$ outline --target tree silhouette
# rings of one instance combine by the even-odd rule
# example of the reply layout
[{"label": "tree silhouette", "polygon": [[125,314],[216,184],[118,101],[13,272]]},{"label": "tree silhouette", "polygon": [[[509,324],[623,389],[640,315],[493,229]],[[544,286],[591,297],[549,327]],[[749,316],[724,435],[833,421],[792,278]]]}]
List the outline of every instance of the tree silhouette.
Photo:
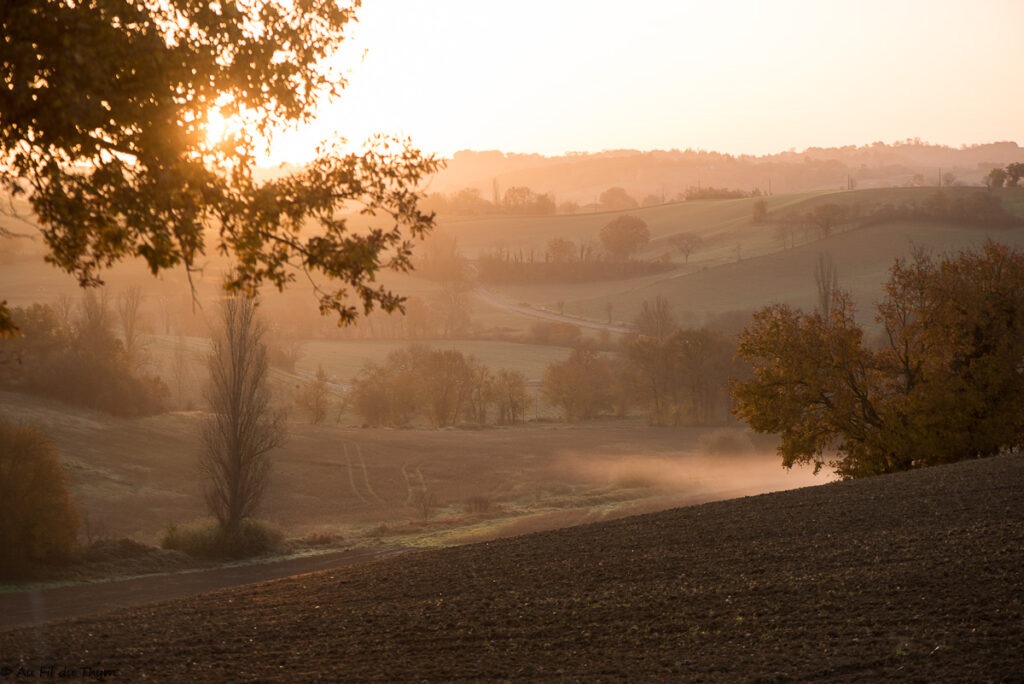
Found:
[{"label": "tree silhouette", "polygon": [[[252,294],[266,282],[279,289],[289,286],[298,270],[314,278],[322,312],[333,312],[344,323],[378,305],[389,312],[403,305],[400,296],[370,284],[379,268],[408,269],[411,239],[423,236],[433,225],[432,216],[417,209],[417,184],[441,165],[434,157],[421,155],[409,142],[376,137],[362,153],[344,153],[339,143],[323,144],[307,167],[270,180],[258,180],[253,169],[262,137],[310,120],[321,102],[341,94],[346,80],[325,66],[360,4],[317,3],[313,12],[309,2],[225,0],[215,3],[169,0],[157,2],[27,0],[0,4],[0,188],[14,196],[26,196],[49,250],[47,259],[88,286],[102,284],[102,270],[123,259],[142,259],[153,273],[182,266],[190,273],[210,248],[233,258],[226,285],[230,291]],[[375,220],[370,230],[350,231],[341,211],[352,203]],[[211,117],[217,112],[239,124],[219,141],[207,135]],[[0,303],[0,333],[11,333],[16,323]]]},{"label": "tree silhouette", "polygon": [[222,532],[229,540],[238,534],[242,522],[256,511],[265,490],[269,469],[267,453],[285,443],[285,416],[272,410],[267,382],[268,367],[266,346],[263,341],[266,329],[257,318],[256,302],[253,298],[233,297],[224,301],[222,309],[222,329],[214,341],[209,363],[211,387],[208,393],[211,414],[201,433],[203,450],[200,463],[209,480],[206,499],[210,511],[217,519]]},{"label": "tree silhouette", "polygon": [[637,251],[646,245],[650,239],[650,234],[645,222],[638,217],[630,215],[623,215],[615,218],[603,227],[599,235],[603,247],[613,259],[623,261],[627,260]]},{"label": "tree silhouette", "polygon": [[884,344],[877,349],[864,343],[864,332],[855,322],[849,296],[835,292],[827,319],[819,312],[806,314],[778,304],[757,313],[751,326],[741,334],[738,355],[753,366],[753,378],[734,384],[735,412],[757,431],[781,434],[780,452],[787,467],[799,462],[832,467],[843,477],[859,477],[990,455],[1024,446],[1024,374],[1018,372],[1024,358],[1024,252],[990,242],[980,251],[967,251],[938,261],[920,253],[894,264],[877,317],[884,330]]}]

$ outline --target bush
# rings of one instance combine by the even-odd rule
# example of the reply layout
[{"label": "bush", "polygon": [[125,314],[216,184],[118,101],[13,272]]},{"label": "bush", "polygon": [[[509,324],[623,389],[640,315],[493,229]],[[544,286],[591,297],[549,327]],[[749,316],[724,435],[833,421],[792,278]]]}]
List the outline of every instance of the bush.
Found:
[{"label": "bush", "polygon": [[48,563],[68,560],[74,548],[78,526],[78,517],[72,506],[56,448],[42,432],[31,426],[16,426],[0,421],[0,546],[3,550],[0,560],[0,575],[13,576],[25,574],[33,563]]},{"label": "bush", "polygon": [[250,519],[243,520],[236,534],[230,535],[214,520],[205,519],[179,526],[172,524],[166,528],[161,539],[162,549],[180,551],[192,557],[210,559],[237,559],[268,554],[278,549],[283,540],[283,535],[278,529],[267,523]]}]

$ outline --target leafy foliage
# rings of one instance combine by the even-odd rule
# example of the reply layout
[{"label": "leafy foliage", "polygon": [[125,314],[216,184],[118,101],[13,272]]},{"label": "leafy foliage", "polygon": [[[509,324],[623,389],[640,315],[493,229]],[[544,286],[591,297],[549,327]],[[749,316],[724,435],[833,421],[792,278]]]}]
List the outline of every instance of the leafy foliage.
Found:
[{"label": "leafy foliage", "polygon": [[646,222],[638,217],[630,215],[621,215],[612,220],[601,229],[599,236],[603,247],[612,258],[622,261],[629,259],[634,253],[646,245],[650,239],[650,234]]},{"label": "leafy foliage", "polygon": [[0,575],[14,575],[25,571],[32,562],[60,561],[67,558],[73,550],[77,534],[78,518],[71,504],[64,476],[55,447],[38,429],[26,426],[16,426],[0,420],[0,549]]},{"label": "leafy foliage", "polygon": [[1024,445],[1024,252],[989,242],[980,252],[968,251],[938,261],[922,253],[895,263],[876,319],[885,332],[881,346],[870,347],[855,320],[848,296],[836,293],[828,318],[775,305],[756,313],[753,324],[741,335],[739,355],[753,365],[753,378],[734,385],[735,411],[757,431],[781,434],[780,452],[785,466],[801,463],[833,467],[842,477],[857,477],[992,455]]},{"label": "leafy foliage", "polygon": [[[360,0],[351,7],[318,0],[124,2],[120,0],[28,0],[0,4],[0,187],[11,194],[27,196],[50,251],[48,259],[87,286],[102,283],[101,270],[125,258],[142,258],[153,273],[183,265],[191,272],[208,249],[207,226],[214,227],[213,248],[233,258],[234,269],[225,282],[229,290],[251,294],[266,283],[281,290],[303,272],[317,279],[320,308],[346,322],[378,305],[389,312],[401,307],[401,297],[371,284],[379,268],[409,269],[410,238],[422,237],[433,225],[433,216],[418,209],[416,186],[441,163],[414,150],[408,142],[376,138],[363,153],[344,153],[339,144],[324,144],[307,168],[264,182],[253,175],[259,138],[310,119],[321,101],[339,95],[346,82],[324,64],[341,43]],[[206,135],[213,111],[240,122],[236,130],[218,141]],[[341,212],[352,207],[371,219],[370,228],[353,232]],[[11,329],[6,310],[0,307],[0,323]]]},{"label": "leafy foliage", "polygon": [[609,188],[601,193],[599,197],[599,204],[604,210],[611,211],[619,211],[632,209],[637,207],[637,203],[635,199],[627,193],[624,188],[616,186]]}]

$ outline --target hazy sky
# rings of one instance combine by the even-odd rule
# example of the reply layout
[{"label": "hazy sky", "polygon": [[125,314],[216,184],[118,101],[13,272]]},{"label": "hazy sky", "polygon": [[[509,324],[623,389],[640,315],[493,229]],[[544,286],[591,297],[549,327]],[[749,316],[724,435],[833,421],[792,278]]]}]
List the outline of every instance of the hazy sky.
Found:
[{"label": "hazy sky", "polygon": [[910,137],[947,145],[1024,139],[1024,55],[1020,41],[1024,27],[1024,0],[699,0],[608,2],[601,0],[365,0],[345,58],[351,84],[342,100],[325,109],[315,129],[285,139],[278,157],[295,156],[306,140],[336,131],[357,143],[374,131],[410,135],[421,148],[448,154],[465,149],[554,154],[622,148],[648,149],[693,148],[735,153],[767,154],[793,148],[899,141]]}]

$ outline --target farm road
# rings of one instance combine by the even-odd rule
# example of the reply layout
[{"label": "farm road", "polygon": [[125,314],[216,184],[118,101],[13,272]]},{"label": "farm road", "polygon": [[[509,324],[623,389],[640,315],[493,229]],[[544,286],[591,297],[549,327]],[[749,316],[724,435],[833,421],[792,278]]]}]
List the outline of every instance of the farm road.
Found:
[{"label": "farm road", "polygon": [[503,297],[483,288],[477,288],[476,292],[478,296],[489,304],[507,311],[534,318],[556,322],[567,323],[588,329],[603,330],[614,333],[627,334],[634,331],[627,326],[602,323],[598,321],[575,317],[535,308],[527,305],[514,303]]},{"label": "farm road", "polygon": [[49,588],[36,589],[0,594],[0,631],[21,627],[39,626],[50,621],[105,613],[118,609],[190,596],[220,589],[352,565],[401,552],[400,549],[358,549],[302,557],[273,562],[240,565]]}]

